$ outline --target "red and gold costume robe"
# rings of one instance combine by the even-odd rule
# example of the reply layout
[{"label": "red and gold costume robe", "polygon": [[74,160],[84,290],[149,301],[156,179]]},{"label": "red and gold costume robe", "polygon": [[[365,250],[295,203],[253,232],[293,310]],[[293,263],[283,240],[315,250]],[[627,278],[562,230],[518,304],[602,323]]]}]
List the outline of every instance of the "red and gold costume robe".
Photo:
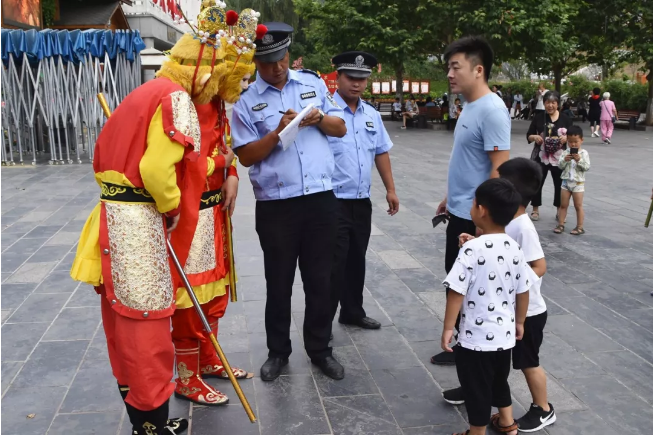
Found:
[{"label": "red and gold costume robe", "polygon": [[[194,233],[188,259],[184,269],[216,338],[219,319],[224,315],[229,299],[229,268],[227,231],[222,204],[218,204],[222,196],[221,188],[225,180],[224,133],[226,121],[221,103],[217,102],[196,106],[201,128],[202,143],[201,150],[201,158],[207,160],[207,173],[200,208],[198,223]],[[180,287],[177,291],[177,309],[172,319],[173,329],[172,335],[177,357],[177,375],[175,395],[197,403],[208,405],[219,405],[227,403],[227,397],[203,381],[201,377],[227,378],[226,373],[194,309],[186,289]],[[227,169],[227,176],[237,176],[235,160]],[[244,371],[236,368],[232,368],[236,377],[243,377],[248,374]],[[172,242],[176,244],[174,232]]]},{"label": "red and gold costume robe", "polygon": [[71,274],[74,279],[92,284],[101,296],[103,322],[112,369],[127,403],[140,411],[153,410],[166,403],[174,390],[173,376],[174,352],[170,329],[170,319],[175,309],[176,289],[181,282],[168,256],[166,244],[166,218],[180,214],[176,250],[182,266],[187,260],[192,238],[182,236],[193,232],[198,219],[198,206],[207,169],[207,161],[199,157],[202,142],[197,114],[193,102],[184,88],[165,78],[159,78],[142,85],[125,98],[108,120],[97,140],[93,165],[96,180],[101,187],[101,200],[89,217],[82,232]]}]

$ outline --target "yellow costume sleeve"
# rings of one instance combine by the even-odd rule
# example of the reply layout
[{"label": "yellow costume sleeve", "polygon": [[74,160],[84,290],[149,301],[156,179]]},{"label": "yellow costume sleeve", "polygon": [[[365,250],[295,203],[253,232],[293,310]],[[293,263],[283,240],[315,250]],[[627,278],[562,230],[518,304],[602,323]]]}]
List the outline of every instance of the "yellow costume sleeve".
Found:
[{"label": "yellow costume sleeve", "polygon": [[148,128],[147,147],[144,155],[139,164],[139,169],[144,186],[154,199],[159,213],[167,213],[177,208],[180,202],[181,192],[177,185],[177,178],[175,165],[183,159],[184,147],[170,138],[166,134],[163,127],[162,106],[158,106]]}]

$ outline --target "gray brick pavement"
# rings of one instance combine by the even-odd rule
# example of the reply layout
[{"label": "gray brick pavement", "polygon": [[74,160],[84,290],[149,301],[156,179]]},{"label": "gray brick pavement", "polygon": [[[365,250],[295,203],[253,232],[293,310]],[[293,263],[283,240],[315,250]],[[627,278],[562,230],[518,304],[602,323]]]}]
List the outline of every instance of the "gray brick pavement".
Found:
[{"label": "gray brick pavement", "polygon": [[[230,405],[216,409],[191,405],[172,398],[171,409],[175,414],[192,417],[191,434],[447,434],[464,429],[466,410],[444,404],[439,391],[458,385],[454,368],[432,366],[427,359],[438,350],[445,295],[440,283],[444,275],[444,228],[431,229],[430,220],[444,191],[451,137],[447,132],[399,130],[397,122],[386,124],[396,145],[392,153],[395,179],[402,207],[397,217],[387,217],[379,177],[375,176],[373,192],[374,224],[368,259],[365,308],[385,326],[379,331],[366,331],[334,324],[334,353],[347,369],[344,381],[329,380],[311,365],[302,349],[303,295],[298,273],[292,303],[294,352],[280,379],[264,384],[258,377],[241,383],[260,421],[250,425],[228,381],[209,381],[231,397]],[[550,312],[541,361],[549,377],[549,392],[559,420],[546,431],[551,434],[651,433],[653,418],[653,306],[653,231],[642,228],[651,186],[650,166],[653,140],[650,132],[617,131],[610,147],[590,137],[584,142],[592,161],[585,198],[587,235],[553,235],[552,183],[547,183],[538,227],[549,267],[542,287]],[[129,426],[109,367],[97,296],[89,286],[73,282],[68,275],[76,247],[76,239],[98,195],[90,165],[2,168],[2,289],[2,421],[4,434],[129,434]],[[242,176],[235,226],[240,302],[231,305],[221,325],[220,340],[232,364],[257,372],[266,357],[263,311],[265,302],[262,254],[253,225],[254,202],[247,176]],[[510,375],[517,415],[529,406],[529,394],[521,373]],[[513,156],[528,156],[531,150],[524,142],[526,122],[513,123]],[[575,217],[571,210],[567,227],[573,228]]]}]

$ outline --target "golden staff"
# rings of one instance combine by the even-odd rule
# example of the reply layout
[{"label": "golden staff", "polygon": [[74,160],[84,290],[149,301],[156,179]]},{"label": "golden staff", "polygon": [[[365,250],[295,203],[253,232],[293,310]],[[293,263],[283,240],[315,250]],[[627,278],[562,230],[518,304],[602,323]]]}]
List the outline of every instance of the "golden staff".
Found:
[{"label": "golden staff", "polygon": [[[235,377],[232,370],[222,349],[211,329],[211,328],[201,308],[194,291],[178,259],[169,239],[166,238],[167,246],[171,257],[189,295],[192,301],[198,315],[219,357],[223,364],[225,370],[252,424],[256,422],[256,418],[247,399],[240,386],[238,381]],[[99,93],[97,96],[106,117],[109,118],[111,114],[109,107],[102,93]]]},{"label": "golden staff", "polygon": [[230,294],[230,298],[232,302],[237,302],[236,277],[233,245],[232,228],[230,215],[230,211],[228,209],[225,213],[225,222],[227,238],[228,245],[229,265],[229,278]]}]

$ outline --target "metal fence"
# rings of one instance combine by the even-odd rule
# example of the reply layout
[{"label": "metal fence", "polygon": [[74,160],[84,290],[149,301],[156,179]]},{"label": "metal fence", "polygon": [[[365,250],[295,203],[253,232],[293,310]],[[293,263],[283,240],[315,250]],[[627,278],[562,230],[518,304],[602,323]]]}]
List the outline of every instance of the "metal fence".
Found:
[{"label": "metal fence", "polygon": [[3,165],[14,165],[29,162],[33,165],[47,157],[50,164],[80,163],[86,158],[92,161],[94,144],[104,122],[104,116],[95,94],[103,91],[112,111],[133,90],[141,84],[140,51],[146,47],[138,31],[83,30],[17,30],[1,29],[1,51],[2,67],[1,84],[2,113],[1,158]]}]

